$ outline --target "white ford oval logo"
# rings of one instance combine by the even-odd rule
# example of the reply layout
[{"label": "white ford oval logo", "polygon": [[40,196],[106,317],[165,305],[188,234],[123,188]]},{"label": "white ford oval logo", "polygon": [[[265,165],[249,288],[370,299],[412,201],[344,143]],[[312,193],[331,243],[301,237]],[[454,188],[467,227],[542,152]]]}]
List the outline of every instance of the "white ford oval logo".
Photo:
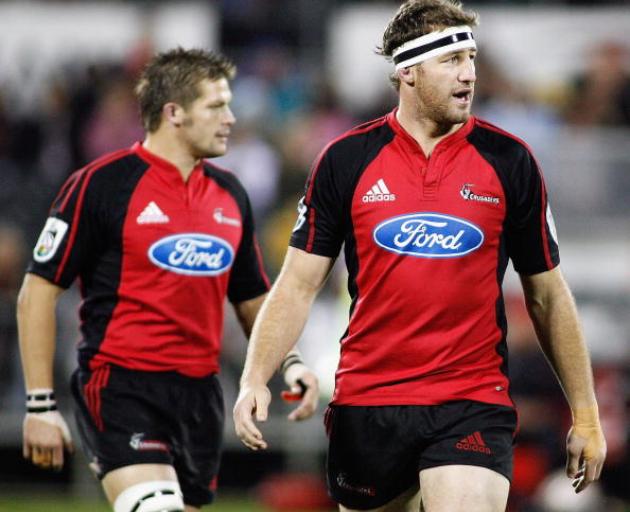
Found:
[{"label": "white ford oval logo", "polygon": [[195,233],[186,233],[165,237],[152,244],[148,251],[149,258],[157,266],[170,271],[181,274],[200,276],[216,276],[228,270],[232,265],[234,257],[234,250],[228,242],[220,238],[210,235]]},{"label": "white ford oval logo", "polygon": [[414,213],[395,217],[382,222],[374,229],[373,238],[378,245],[391,252],[419,257],[434,258],[442,258],[459,257],[474,251],[480,247],[484,239],[483,232],[476,226],[465,220],[446,215],[434,213]]}]

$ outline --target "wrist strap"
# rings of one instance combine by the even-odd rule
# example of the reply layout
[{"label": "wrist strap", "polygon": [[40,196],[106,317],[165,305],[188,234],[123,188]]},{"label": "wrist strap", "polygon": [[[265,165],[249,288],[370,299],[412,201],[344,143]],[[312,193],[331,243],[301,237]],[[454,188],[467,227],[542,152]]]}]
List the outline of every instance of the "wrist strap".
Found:
[{"label": "wrist strap", "polygon": [[296,364],[304,364],[302,359],[300,355],[297,351],[290,351],[287,355],[283,360],[281,364],[279,369],[280,373],[284,374],[288,368]]},{"label": "wrist strap", "polygon": [[35,389],[27,391],[26,400],[26,405],[27,413],[39,413],[57,410],[57,406],[54,391],[51,389]]}]

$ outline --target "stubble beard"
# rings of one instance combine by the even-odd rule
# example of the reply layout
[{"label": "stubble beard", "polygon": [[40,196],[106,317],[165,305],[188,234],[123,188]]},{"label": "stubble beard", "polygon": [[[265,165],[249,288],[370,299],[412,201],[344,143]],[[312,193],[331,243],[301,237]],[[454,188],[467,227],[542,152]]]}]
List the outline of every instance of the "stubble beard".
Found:
[{"label": "stubble beard", "polygon": [[463,110],[457,107],[452,104],[452,96],[449,94],[446,98],[438,91],[434,89],[425,90],[423,94],[420,86],[416,97],[417,111],[421,116],[434,122],[437,126],[442,128],[442,130],[447,131],[454,125],[465,123],[470,118],[471,112],[469,107]]}]

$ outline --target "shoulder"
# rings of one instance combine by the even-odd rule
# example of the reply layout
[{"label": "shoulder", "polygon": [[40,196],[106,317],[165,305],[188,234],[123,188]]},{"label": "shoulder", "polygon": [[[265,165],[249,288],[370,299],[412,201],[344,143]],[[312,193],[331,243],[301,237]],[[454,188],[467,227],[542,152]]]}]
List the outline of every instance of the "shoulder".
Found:
[{"label": "shoulder", "polygon": [[394,133],[387,122],[386,116],[359,125],[347,131],[330,142],[323,150],[318,160],[320,161],[326,158],[330,164],[346,169],[351,169],[359,163],[365,160],[368,155],[378,151],[387,144],[392,141],[394,137]]},{"label": "shoulder", "polygon": [[213,180],[222,188],[226,190],[239,200],[247,197],[246,190],[236,175],[230,170],[223,168],[208,160],[204,160],[203,165],[203,172],[206,178]]},{"label": "shoulder", "polygon": [[505,163],[533,159],[531,148],[521,139],[507,131],[500,128],[493,124],[479,118],[475,118],[474,128],[468,136],[469,142],[487,159],[492,159],[497,162]]},{"label": "shoulder", "polygon": [[58,211],[64,211],[69,204],[81,204],[87,199],[88,204],[103,204],[120,196],[120,192],[125,183],[135,183],[148,167],[132,150],[119,150],[105,155],[91,162],[71,175],[65,182],[53,204]]},{"label": "shoulder", "polygon": [[108,191],[114,189],[121,183],[127,181],[130,177],[140,175],[150,166],[135,153],[130,149],[126,149],[113,152],[105,155],[93,161],[76,173],[81,178],[89,185],[90,190]]}]

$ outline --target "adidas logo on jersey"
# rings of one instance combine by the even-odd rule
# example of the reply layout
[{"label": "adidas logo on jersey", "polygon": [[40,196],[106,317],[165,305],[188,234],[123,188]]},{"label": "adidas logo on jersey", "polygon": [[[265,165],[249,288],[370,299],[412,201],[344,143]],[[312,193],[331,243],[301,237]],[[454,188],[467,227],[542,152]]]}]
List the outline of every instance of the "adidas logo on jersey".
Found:
[{"label": "adidas logo on jersey", "polygon": [[379,179],[375,185],[361,198],[364,203],[372,202],[395,201],[396,197],[395,194],[390,193],[383,179]]},{"label": "adidas logo on jersey", "polygon": [[479,431],[477,431],[472,434],[467,436],[456,443],[455,447],[460,450],[476,452],[483,453],[489,455],[493,452],[487,446],[483,440]]},{"label": "adidas logo on jersey", "polygon": [[145,208],[137,217],[137,224],[158,224],[168,223],[171,219],[166,215],[165,215],[155,202],[151,201]]}]

